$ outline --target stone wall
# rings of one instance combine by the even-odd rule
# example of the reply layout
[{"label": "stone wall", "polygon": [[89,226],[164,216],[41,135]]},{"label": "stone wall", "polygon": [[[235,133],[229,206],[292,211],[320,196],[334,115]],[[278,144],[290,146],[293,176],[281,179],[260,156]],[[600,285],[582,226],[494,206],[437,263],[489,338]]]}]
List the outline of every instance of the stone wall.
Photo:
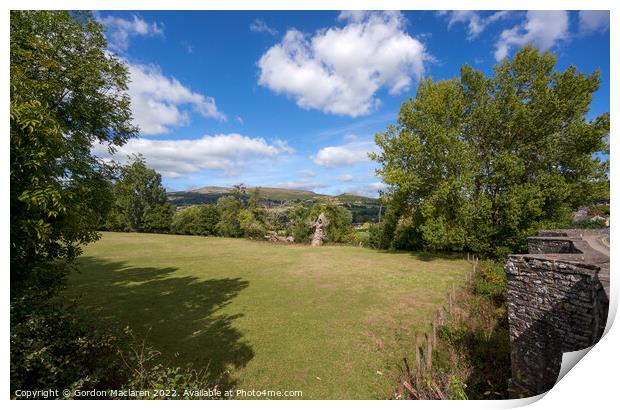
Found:
[{"label": "stone wall", "polygon": [[558,232],[542,232],[536,237],[528,239],[529,255],[510,255],[505,266],[508,288],[508,310],[511,344],[512,376],[511,385],[514,397],[537,395],[551,389],[558,377],[563,352],[578,350],[591,346],[602,336],[607,318],[609,287],[609,255],[605,255],[604,248],[596,250],[592,247],[600,235],[597,231],[562,231]]},{"label": "stone wall", "polygon": [[568,239],[561,239],[545,237],[531,237],[527,239],[528,245],[528,252],[531,254],[555,254],[576,253],[580,253],[574,246],[573,242]]}]

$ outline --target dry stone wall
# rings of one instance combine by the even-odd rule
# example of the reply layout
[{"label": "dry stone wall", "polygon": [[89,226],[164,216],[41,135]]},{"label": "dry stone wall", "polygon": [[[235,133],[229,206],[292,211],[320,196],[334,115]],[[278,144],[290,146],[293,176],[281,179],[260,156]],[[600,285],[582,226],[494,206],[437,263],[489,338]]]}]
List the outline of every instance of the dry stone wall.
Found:
[{"label": "dry stone wall", "polygon": [[541,232],[537,237],[528,239],[529,255],[510,255],[505,266],[508,288],[508,310],[510,331],[512,371],[511,388],[513,397],[537,395],[550,389],[557,379],[563,353],[582,349],[591,346],[599,340],[603,333],[607,318],[609,287],[609,256],[592,248],[589,244],[601,235],[595,231],[561,231],[557,232]]}]

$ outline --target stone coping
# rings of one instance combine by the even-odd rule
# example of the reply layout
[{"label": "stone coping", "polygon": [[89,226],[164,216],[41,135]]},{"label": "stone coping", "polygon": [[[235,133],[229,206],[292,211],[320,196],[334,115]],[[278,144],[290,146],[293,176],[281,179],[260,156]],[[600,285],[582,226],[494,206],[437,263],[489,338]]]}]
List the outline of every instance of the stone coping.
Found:
[{"label": "stone coping", "polygon": [[610,271],[609,267],[610,261],[609,253],[605,254],[599,245],[599,250],[593,248],[599,239],[608,236],[607,232],[599,230],[587,229],[563,229],[561,230],[545,230],[539,231],[537,236],[527,238],[543,242],[549,241],[554,242],[563,241],[572,243],[572,249],[571,253],[544,253],[522,254],[509,255],[509,257],[517,258],[532,259],[554,262],[554,266],[559,266],[564,262],[590,269],[594,268],[598,268],[598,277],[608,298],[610,295]]}]

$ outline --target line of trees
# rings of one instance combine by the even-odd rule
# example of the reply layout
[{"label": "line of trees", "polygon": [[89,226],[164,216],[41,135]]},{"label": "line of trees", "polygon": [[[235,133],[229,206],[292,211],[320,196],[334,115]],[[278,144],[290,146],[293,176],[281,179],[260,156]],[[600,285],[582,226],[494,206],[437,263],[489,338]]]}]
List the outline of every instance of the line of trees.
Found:
[{"label": "line of trees", "polygon": [[308,207],[301,204],[290,208],[268,208],[263,206],[260,188],[247,189],[243,184],[236,185],[230,194],[220,198],[216,204],[192,205],[175,210],[166,199],[166,193],[161,181],[161,176],[154,170],[148,168],[142,156],[133,156],[126,165],[116,165],[110,184],[114,199],[113,203],[106,219],[102,226],[104,230],[164,233],[211,236],[242,237],[262,239],[269,234],[288,236],[293,236],[296,242],[309,243],[312,232],[311,223],[322,211],[330,221],[326,241],[338,243],[360,243],[353,228],[351,212],[340,206],[327,204],[319,204]]}]

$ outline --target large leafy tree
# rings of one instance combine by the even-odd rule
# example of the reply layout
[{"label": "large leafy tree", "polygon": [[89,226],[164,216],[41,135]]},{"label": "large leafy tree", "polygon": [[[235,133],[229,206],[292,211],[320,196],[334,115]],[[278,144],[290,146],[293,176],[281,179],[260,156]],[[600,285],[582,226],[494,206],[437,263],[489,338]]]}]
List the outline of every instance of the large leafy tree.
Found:
[{"label": "large leafy tree", "polygon": [[379,172],[388,186],[391,213],[390,224],[385,224],[383,238],[406,229],[410,247],[421,246],[433,249],[461,250],[465,248],[498,256],[507,252],[524,250],[526,237],[542,227],[556,227],[568,224],[572,210],[608,193],[608,164],[595,153],[608,152],[609,116],[608,112],[590,121],[587,117],[593,94],[600,85],[600,73],[582,74],[572,65],[562,72],[555,70],[556,56],[528,46],[516,53],[512,60],[506,59],[494,67],[494,74],[489,77],[468,65],[462,66],[460,78],[435,82],[429,79],[420,84],[416,97],[404,103],[399,114],[398,124],[377,135],[376,141],[381,150],[374,157],[382,166]]},{"label": "large leafy tree", "polygon": [[80,245],[97,239],[96,231],[111,203],[110,188],[106,167],[91,152],[92,143],[101,143],[111,147],[122,144],[138,132],[131,122],[130,100],[126,93],[127,71],[121,62],[108,52],[102,26],[95,21],[90,13],[58,11],[13,11],[10,18],[10,141],[11,275],[20,278],[38,262],[60,258],[71,259],[79,253]]},{"label": "large leafy tree", "polygon": [[154,170],[147,167],[144,158],[140,156],[133,156],[128,164],[121,166],[114,188],[115,203],[108,222],[109,227],[116,230],[147,232],[165,232],[169,231],[172,218],[172,209],[166,198],[166,192],[162,184],[161,175]]}]

